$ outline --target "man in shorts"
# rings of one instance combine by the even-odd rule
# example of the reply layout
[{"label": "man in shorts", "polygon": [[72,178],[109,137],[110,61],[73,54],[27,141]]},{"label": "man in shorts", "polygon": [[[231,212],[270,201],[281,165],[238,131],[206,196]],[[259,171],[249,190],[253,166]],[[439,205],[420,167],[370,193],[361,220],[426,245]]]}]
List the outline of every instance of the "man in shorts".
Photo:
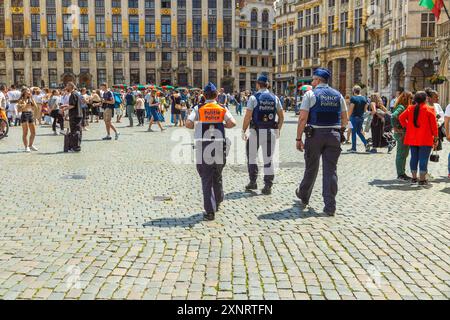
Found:
[{"label": "man in shorts", "polygon": [[103,119],[105,123],[106,128],[107,136],[102,139],[105,140],[112,140],[112,139],[110,135],[111,128],[115,133],[115,140],[118,140],[120,134],[112,123],[113,112],[115,103],[115,99],[113,93],[108,88],[106,83],[103,83],[100,87],[103,92],[102,98],[103,102],[103,108],[104,110]]}]

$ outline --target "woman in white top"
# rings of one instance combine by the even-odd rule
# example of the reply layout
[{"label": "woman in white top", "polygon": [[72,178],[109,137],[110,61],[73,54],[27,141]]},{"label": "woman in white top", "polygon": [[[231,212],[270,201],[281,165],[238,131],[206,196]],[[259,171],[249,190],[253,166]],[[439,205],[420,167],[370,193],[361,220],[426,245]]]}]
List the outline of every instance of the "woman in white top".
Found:
[{"label": "woman in white top", "polygon": [[50,114],[53,119],[52,128],[54,135],[58,135],[57,131],[56,130],[56,124],[59,123],[60,127],[60,133],[64,135],[64,121],[62,113],[60,110],[61,100],[58,90],[53,90],[51,95],[48,101],[48,103],[50,110]]},{"label": "woman in white top", "polygon": [[137,95],[135,107],[136,113],[138,120],[138,126],[144,126],[144,120],[145,106],[145,102],[143,98],[141,93],[138,93]]}]

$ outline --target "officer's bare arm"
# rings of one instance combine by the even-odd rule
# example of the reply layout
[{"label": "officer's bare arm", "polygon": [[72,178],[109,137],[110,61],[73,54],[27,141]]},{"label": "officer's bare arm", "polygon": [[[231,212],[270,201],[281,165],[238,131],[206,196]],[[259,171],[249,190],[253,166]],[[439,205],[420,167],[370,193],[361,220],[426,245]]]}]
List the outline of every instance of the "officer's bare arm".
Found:
[{"label": "officer's bare arm", "polygon": [[250,124],[250,123],[252,116],[252,110],[247,109],[245,114],[243,124],[243,129],[242,127],[243,132],[246,132]]},{"label": "officer's bare arm", "polygon": [[186,128],[190,129],[194,129],[194,122],[190,121],[191,120],[186,120],[186,125],[185,123]]},{"label": "officer's bare arm", "polygon": [[281,131],[284,121],[284,113],[282,108],[280,108],[280,110],[279,108],[277,112],[278,118],[278,130]]},{"label": "officer's bare arm", "polygon": [[449,140],[450,142],[450,117],[447,117],[446,115],[445,120],[445,130],[448,142]]},{"label": "officer's bare arm", "polygon": [[309,111],[304,110],[300,110],[300,115],[298,120],[297,135],[297,139],[302,139],[302,136],[307,123],[308,118],[309,114]]},{"label": "officer's bare arm", "polygon": [[229,128],[228,129],[232,128],[236,126],[236,122],[235,119],[231,118],[232,119],[227,120],[225,124],[225,128]]},{"label": "officer's bare arm", "polygon": [[341,127],[346,128],[348,124],[348,122],[349,120],[347,111],[343,111],[341,114]]}]

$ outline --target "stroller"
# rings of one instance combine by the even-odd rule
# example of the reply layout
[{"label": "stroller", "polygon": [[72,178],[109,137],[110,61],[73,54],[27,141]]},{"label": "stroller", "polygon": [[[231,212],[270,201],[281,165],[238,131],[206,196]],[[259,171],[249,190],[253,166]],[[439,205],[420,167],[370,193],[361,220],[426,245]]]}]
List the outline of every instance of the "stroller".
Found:
[{"label": "stroller", "polygon": [[[390,152],[395,148],[397,143],[394,137],[393,132],[393,127],[391,123],[391,114],[387,113],[386,113],[384,117],[385,121],[384,131],[383,134],[383,138],[388,149],[388,153],[392,153]],[[373,143],[372,138],[370,138],[367,140],[370,147],[372,148]]]}]

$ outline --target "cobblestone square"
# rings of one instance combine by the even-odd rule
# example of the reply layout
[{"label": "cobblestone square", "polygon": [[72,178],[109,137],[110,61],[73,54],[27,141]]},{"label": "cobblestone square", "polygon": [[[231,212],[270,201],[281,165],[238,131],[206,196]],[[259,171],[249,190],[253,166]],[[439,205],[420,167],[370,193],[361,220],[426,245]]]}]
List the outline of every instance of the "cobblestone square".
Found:
[{"label": "cobblestone square", "polygon": [[[301,210],[293,193],[305,169],[303,155],[295,149],[296,116],[288,112],[280,141],[280,163],[272,196],[243,192],[248,179],[245,165],[230,161],[224,172],[226,199],[214,222],[203,222],[200,180],[193,164],[172,162],[175,147],[191,147],[189,141],[172,140],[180,129],[170,128],[164,133],[147,133],[143,127],[127,128],[127,118],[119,127],[122,135],[118,141],[100,141],[104,134],[103,123],[90,125],[90,131],[83,133],[82,153],[78,154],[63,154],[63,136],[53,136],[49,127],[38,127],[36,143],[40,152],[28,154],[21,151],[21,129],[13,127],[8,138],[0,141],[0,167],[2,171],[2,200],[0,208],[0,298],[5,299],[367,299],[450,299],[450,231],[449,215],[450,183],[446,176],[446,158],[450,145],[445,142],[440,163],[430,163],[430,172],[435,178],[431,189],[415,188],[395,180],[395,153],[364,154],[361,147],[359,155],[343,152],[338,167],[339,187],[337,216],[329,217],[322,213],[321,179],[318,177],[309,211]],[[244,150],[235,142],[238,151],[244,155]]]}]

